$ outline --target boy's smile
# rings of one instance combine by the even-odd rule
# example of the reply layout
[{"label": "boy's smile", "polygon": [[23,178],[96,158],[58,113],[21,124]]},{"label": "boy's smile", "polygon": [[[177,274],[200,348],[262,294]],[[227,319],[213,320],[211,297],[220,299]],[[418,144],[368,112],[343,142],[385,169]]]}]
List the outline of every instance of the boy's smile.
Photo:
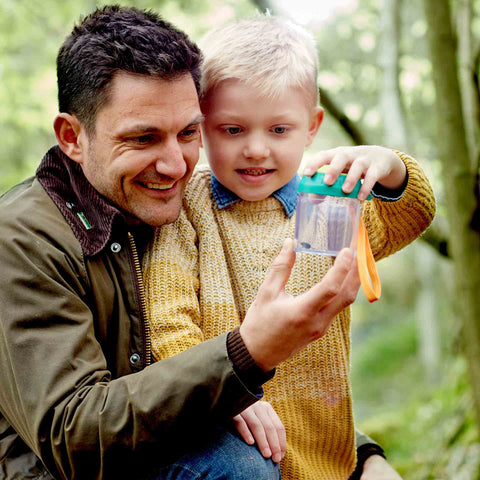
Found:
[{"label": "boy's smile", "polygon": [[320,107],[312,107],[303,89],[288,86],[279,97],[273,98],[263,95],[243,82],[229,79],[212,88],[201,104],[205,118],[202,128],[202,139],[213,174],[222,184],[241,198],[250,201],[258,201],[266,198],[291,180],[299,167],[305,146],[310,145],[321,123],[323,112]]}]

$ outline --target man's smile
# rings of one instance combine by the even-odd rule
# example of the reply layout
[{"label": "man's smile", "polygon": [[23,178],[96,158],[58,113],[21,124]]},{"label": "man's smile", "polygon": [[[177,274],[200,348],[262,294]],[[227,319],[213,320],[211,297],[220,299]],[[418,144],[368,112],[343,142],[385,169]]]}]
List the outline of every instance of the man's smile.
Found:
[{"label": "man's smile", "polygon": [[177,182],[173,182],[169,184],[162,184],[147,182],[148,183],[143,183],[143,185],[150,189],[157,190],[168,190],[172,188],[175,184]]}]

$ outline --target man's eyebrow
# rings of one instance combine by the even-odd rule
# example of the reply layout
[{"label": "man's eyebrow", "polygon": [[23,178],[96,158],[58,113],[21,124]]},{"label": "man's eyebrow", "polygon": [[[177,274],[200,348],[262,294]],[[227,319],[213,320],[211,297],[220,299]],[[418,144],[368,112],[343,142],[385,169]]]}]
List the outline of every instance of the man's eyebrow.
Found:
[{"label": "man's eyebrow", "polygon": [[[140,133],[147,132],[157,132],[158,128],[157,126],[145,123],[139,123],[129,127],[128,129],[122,132],[122,136],[127,136]],[[203,122],[204,118],[204,114],[199,114],[190,121],[186,126],[181,129],[182,130],[188,129],[190,127],[195,126]]]},{"label": "man's eyebrow", "polygon": [[140,133],[149,132],[153,132],[159,130],[156,126],[148,124],[143,124],[139,123],[131,126],[127,129],[121,132],[123,136],[127,136]]},{"label": "man's eyebrow", "polygon": [[205,117],[204,116],[203,114],[199,114],[188,124],[186,128],[191,127],[189,126],[197,125],[203,122]]}]

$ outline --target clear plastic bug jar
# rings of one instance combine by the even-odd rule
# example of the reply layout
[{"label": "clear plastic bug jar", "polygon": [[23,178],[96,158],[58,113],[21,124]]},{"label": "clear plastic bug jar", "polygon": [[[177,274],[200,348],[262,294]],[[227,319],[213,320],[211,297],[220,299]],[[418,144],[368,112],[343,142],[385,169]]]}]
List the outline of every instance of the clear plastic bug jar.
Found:
[{"label": "clear plastic bug jar", "polygon": [[357,242],[358,230],[362,207],[362,202],[358,200],[357,196],[361,186],[360,180],[351,193],[343,193],[342,188],[346,175],[342,173],[333,185],[326,185],[324,181],[325,172],[318,172],[310,177],[304,176],[299,185],[299,195],[296,212],[295,251],[333,256],[337,256],[342,248],[348,247],[355,251]]}]

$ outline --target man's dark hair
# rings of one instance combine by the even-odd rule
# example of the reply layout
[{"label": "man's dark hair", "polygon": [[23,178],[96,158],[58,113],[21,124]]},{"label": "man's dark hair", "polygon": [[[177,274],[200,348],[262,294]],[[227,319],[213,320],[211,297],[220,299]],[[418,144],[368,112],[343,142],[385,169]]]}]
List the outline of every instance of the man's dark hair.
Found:
[{"label": "man's dark hair", "polygon": [[108,103],[112,77],[118,72],[155,76],[164,79],[173,80],[185,74],[191,74],[196,87],[199,93],[200,69],[202,57],[199,48],[182,32],[153,12],[139,10],[135,8],[115,5],[98,9],[83,20],[65,40],[57,55],[57,72],[59,111],[76,115],[91,135],[95,132],[96,115],[101,107]]}]

